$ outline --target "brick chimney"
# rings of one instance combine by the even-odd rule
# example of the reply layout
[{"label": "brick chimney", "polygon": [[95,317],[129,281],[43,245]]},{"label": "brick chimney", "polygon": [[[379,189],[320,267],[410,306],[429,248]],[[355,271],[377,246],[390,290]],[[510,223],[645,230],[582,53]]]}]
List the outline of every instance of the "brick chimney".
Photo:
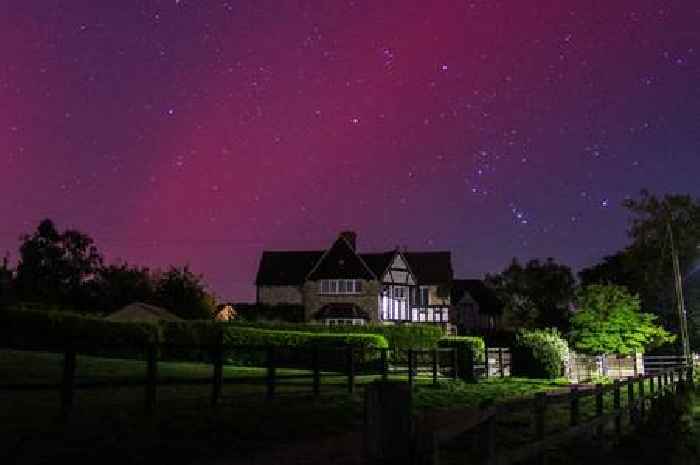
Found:
[{"label": "brick chimney", "polygon": [[356,248],[356,244],[357,234],[353,231],[347,230],[349,231],[343,231],[340,233],[340,237],[343,237],[348,243],[355,252]]}]

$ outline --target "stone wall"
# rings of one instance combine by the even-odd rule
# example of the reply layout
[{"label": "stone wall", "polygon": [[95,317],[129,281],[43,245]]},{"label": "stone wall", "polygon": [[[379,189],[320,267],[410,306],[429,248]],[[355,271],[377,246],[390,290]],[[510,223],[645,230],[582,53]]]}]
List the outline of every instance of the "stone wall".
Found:
[{"label": "stone wall", "polygon": [[258,303],[266,305],[295,304],[299,305],[303,304],[303,296],[301,288],[297,286],[258,286]]},{"label": "stone wall", "polygon": [[305,309],[305,321],[311,321],[315,313],[328,303],[352,303],[358,306],[369,314],[370,318],[370,322],[379,322],[378,302],[379,292],[379,285],[378,281],[363,280],[362,285],[363,292],[359,294],[330,295],[326,294],[320,295],[320,281],[308,281],[304,284],[303,291],[303,298]]}]

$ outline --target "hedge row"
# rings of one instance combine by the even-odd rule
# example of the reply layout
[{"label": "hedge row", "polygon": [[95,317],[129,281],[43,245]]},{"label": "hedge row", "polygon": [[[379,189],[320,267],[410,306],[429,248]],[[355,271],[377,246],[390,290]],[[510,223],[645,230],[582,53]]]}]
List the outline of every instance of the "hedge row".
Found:
[{"label": "hedge row", "polygon": [[272,330],[296,331],[320,333],[343,334],[376,334],[384,337],[392,349],[424,349],[437,347],[437,341],[444,336],[441,328],[435,325],[426,324],[400,325],[382,325],[376,324],[360,325],[329,326],[317,324],[304,324],[260,322],[241,322],[230,324],[234,327],[245,327]]},{"label": "hedge row", "polygon": [[389,347],[386,339],[378,334],[351,334],[343,333],[323,334],[307,331],[278,331],[256,328],[249,328],[209,321],[145,323],[141,322],[114,322],[102,319],[61,312],[48,312],[33,310],[0,310],[0,339],[5,347],[51,350],[64,347],[66,343],[72,343],[81,347],[105,352],[122,348],[139,352],[149,343],[156,341],[173,346],[165,351],[169,353],[187,353],[189,346],[210,346],[223,334],[224,344],[241,345],[299,347],[320,346],[325,348],[351,346],[370,349]]}]

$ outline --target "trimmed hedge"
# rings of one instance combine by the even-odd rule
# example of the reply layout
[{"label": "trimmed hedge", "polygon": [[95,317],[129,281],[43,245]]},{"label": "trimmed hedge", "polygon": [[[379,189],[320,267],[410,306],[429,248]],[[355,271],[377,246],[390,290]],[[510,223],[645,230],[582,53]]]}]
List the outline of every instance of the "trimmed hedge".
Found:
[{"label": "trimmed hedge", "polygon": [[140,351],[148,343],[158,339],[158,328],[155,324],[139,322],[113,322],[95,317],[89,317],[71,313],[55,311],[26,310],[7,310],[0,311],[0,340],[4,347],[35,350],[61,350],[68,342],[83,347],[99,348],[101,352],[106,352],[112,348],[128,348],[132,351]]},{"label": "trimmed hedge", "polygon": [[189,346],[209,346],[215,343],[222,332],[225,344],[296,347],[317,346],[328,347],[349,346],[368,348],[388,348],[387,340],[381,334],[351,334],[338,332],[321,334],[310,331],[275,331],[271,329],[251,328],[210,321],[195,321],[147,323],[139,322],[115,322],[98,318],[62,312],[48,312],[36,310],[2,310],[0,314],[0,338],[5,346],[16,348],[39,349],[52,349],[61,348],[70,343],[90,348],[141,348],[151,342],[157,341],[185,349]]},{"label": "trimmed hedge", "polygon": [[557,329],[551,329],[519,330],[516,334],[515,342],[512,348],[512,372],[514,376],[554,379],[563,375],[565,361],[568,357],[569,350],[567,342],[560,336]]},{"label": "trimmed hedge", "polygon": [[467,337],[452,336],[441,338],[438,342],[438,347],[447,348],[455,348],[458,360],[457,363],[459,377],[465,381],[475,381],[474,370],[474,362],[483,363],[485,356],[485,343],[482,337]]},{"label": "trimmed hedge", "polygon": [[299,331],[308,333],[355,334],[376,334],[384,337],[392,349],[421,349],[436,348],[438,340],[444,335],[442,329],[435,325],[423,324],[405,325],[382,325],[376,324],[360,325],[329,326],[317,324],[298,324],[263,322],[233,322],[231,326],[255,328],[270,330]]}]

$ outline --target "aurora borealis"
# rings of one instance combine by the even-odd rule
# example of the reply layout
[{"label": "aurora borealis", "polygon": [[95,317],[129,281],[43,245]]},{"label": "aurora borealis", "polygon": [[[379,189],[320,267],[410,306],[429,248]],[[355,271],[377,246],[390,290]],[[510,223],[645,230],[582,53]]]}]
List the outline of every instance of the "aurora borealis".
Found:
[{"label": "aurora borealis", "polygon": [[169,1],[3,0],[0,9],[0,250],[16,258],[19,234],[32,231],[41,218],[51,217],[60,228],[75,227],[91,235],[107,258],[151,267],[190,263],[223,299],[252,299],[255,269],[262,249],[315,249],[328,246],[341,229],[356,229],[359,249],[370,251],[405,246],[414,250],[452,250],[456,275],[468,278],[499,270],[513,257],[554,257],[576,268],[590,264],[624,245],[627,216],[620,202],[645,187],[656,193],[700,193],[700,3],[694,0],[381,2],[377,1]]}]

